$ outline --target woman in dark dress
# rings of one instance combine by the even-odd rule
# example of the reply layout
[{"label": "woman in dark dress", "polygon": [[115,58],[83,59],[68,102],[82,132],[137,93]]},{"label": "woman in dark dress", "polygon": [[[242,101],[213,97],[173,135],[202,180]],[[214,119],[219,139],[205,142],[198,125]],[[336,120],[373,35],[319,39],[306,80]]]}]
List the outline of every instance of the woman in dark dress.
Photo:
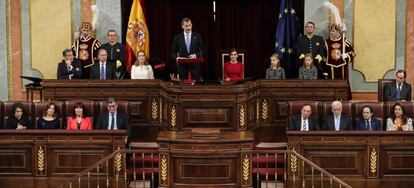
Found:
[{"label": "woman in dark dress", "polygon": [[61,120],[57,119],[56,109],[55,111],[56,106],[54,103],[50,102],[51,103],[48,103],[46,107],[42,117],[40,118],[39,119],[37,123],[37,128],[40,129],[59,129],[60,127],[60,121]]},{"label": "woman in dark dress", "polygon": [[6,122],[5,128],[8,129],[14,129],[19,130],[30,129],[31,127],[31,122],[29,118],[25,112],[24,113],[24,108],[22,103],[14,103],[12,107],[13,116],[9,116]]}]

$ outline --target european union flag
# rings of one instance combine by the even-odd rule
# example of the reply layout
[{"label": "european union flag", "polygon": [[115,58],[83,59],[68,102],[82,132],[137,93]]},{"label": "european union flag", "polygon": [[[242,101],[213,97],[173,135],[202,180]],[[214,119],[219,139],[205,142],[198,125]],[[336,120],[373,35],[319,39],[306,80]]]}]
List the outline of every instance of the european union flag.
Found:
[{"label": "european union flag", "polygon": [[282,62],[285,62],[285,70],[287,78],[296,78],[297,71],[295,66],[296,62],[295,54],[293,50],[296,42],[299,35],[298,24],[298,19],[296,15],[295,9],[293,9],[291,0],[281,0],[276,34],[275,53],[277,53]]}]

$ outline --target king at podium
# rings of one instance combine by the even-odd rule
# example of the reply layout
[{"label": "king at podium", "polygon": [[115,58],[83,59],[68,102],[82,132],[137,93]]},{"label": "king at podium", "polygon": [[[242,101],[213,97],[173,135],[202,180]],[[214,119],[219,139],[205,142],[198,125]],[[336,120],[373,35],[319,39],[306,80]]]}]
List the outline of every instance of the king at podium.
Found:
[{"label": "king at podium", "polygon": [[[202,39],[200,34],[192,31],[192,23],[190,18],[183,18],[181,22],[182,30],[183,28],[183,33],[178,34],[174,37],[172,46],[171,50],[171,54],[174,61],[178,58],[182,57],[183,58],[199,58],[203,56],[203,44]],[[180,79],[186,79],[189,66],[177,64],[177,71],[179,75]],[[200,65],[197,63],[191,65],[192,73],[192,78],[198,81],[200,74]]]}]

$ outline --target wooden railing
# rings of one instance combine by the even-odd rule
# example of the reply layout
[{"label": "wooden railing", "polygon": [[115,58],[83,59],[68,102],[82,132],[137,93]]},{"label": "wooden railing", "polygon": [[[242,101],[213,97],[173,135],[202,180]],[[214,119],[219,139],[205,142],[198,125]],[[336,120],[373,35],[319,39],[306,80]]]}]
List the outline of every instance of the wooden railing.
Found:
[{"label": "wooden railing", "polygon": [[[257,150],[253,152],[256,158],[257,156],[256,164],[253,164],[254,168],[259,166],[259,158],[264,158],[265,164],[263,169],[268,169],[261,171],[260,175],[258,168],[256,171],[256,183],[255,187],[279,187],[277,183],[283,183],[284,187],[321,187],[327,187],[352,188],[348,184],[344,182],[299,154],[293,150]],[[278,158],[282,158],[284,163],[280,166],[278,166]],[[274,166],[270,167],[269,163],[274,164]],[[260,177],[262,173],[265,177]]]},{"label": "wooden railing", "polygon": [[[148,156],[152,159],[158,155],[156,150],[151,150],[117,150],[90,167],[79,173],[58,187],[59,188],[82,188],[86,187],[88,188],[92,187],[96,188],[123,187],[129,187],[131,183],[134,188],[138,183],[140,187],[150,187],[150,184],[155,184],[154,173],[158,167],[153,164],[148,167],[145,166],[144,162],[144,158]],[[137,168],[136,159],[137,156],[142,156],[142,166]],[[127,161],[132,160],[132,162],[128,164],[132,164],[132,166],[127,166]],[[143,175],[141,180],[138,175]],[[150,173],[149,177],[146,176]],[[146,167],[149,170],[145,170]]]}]

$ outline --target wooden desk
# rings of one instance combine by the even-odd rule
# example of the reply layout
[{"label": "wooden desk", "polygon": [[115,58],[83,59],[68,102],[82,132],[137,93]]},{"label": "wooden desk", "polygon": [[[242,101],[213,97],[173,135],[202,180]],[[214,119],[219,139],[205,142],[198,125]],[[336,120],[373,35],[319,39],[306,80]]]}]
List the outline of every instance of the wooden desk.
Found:
[{"label": "wooden desk", "polygon": [[289,114],[287,100],[313,100],[318,101],[347,99],[349,86],[346,80],[258,80],[241,84],[227,85],[179,85],[157,80],[44,80],[44,100],[73,100],[78,99],[105,100],[109,97],[115,97],[119,100],[130,100],[130,118],[134,135],[144,141],[155,141],[159,129],[174,130],[178,131],[201,127],[219,128],[226,131],[247,130],[256,130],[257,140],[267,142],[286,141],[285,132]]},{"label": "wooden desk", "polygon": [[162,131],[158,135],[160,164],[159,165],[159,187],[184,187],[188,188],[201,187],[232,187],[236,188],[245,187],[252,187],[251,161],[252,157],[253,137],[253,133],[248,131],[239,131],[235,132],[221,133],[218,138],[213,136],[203,135],[196,136],[188,132]]},{"label": "wooden desk", "polygon": [[[347,183],[353,187],[384,187],[388,188],[395,187],[414,187],[414,181],[413,177],[414,173],[414,132],[397,132],[375,131],[342,131],[338,132],[322,131],[303,132],[291,131],[287,131],[289,151],[295,149],[297,152]],[[312,170],[305,168],[305,174],[310,175]]]},{"label": "wooden desk", "polygon": [[[125,144],[124,142],[126,130],[114,131],[77,131],[55,130],[23,130],[19,131],[13,130],[0,130],[0,187],[49,188],[55,188],[71,177],[84,170],[118,149],[124,149]],[[102,173],[106,173],[109,169],[102,169]],[[109,170],[113,169],[111,164]],[[113,177],[112,172],[109,176]]]}]

